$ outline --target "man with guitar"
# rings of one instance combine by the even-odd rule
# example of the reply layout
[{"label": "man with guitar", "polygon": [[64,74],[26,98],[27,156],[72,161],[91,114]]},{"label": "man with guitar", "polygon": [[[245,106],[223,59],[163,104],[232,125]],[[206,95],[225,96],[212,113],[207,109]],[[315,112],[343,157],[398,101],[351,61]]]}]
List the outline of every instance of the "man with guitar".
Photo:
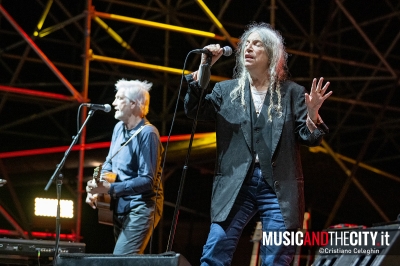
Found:
[{"label": "man with guitar", "polygon": [[88,181],[86,189],[87,193],[86,203],[95,209],[102,193],[111,197],[110,208],[113,212],[114,235],[116,240],[116,244],[113,253],[116,255],[139,254],[143,253],[154,229],[161,217],[163,208],[163,190],[161,180],[161,168],[160,164],[163,149],[158,130],[146,118],[149,109],[151,82],[134,80],[129,81],[122,79],[116,83],[116,95],[113,103],[116,119],[120,120],[114,128],[110,149],[106,160],[102,165],[100,179]]}]

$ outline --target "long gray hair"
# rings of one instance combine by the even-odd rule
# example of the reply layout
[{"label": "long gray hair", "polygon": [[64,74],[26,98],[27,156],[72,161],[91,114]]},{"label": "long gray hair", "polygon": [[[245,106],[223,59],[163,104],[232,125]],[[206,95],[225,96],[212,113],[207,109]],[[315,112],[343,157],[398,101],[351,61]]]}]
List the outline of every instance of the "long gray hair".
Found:
[{"label": "long gray hair", "polygon": [[[287,54],[283,42],[282,36],[267,23],[262,22],[260,23],[253,23],[249,25],[247,29],[240,38],[236,52],[236,66],[234,70],[234,78],[238,79],[238,85],[234,88],[230,94],[232,101],[237,98],[241,97],[241,105],[246,109],[246,104],[244,96],[245,94],[245,83],[246,79],[251,80],[250,74],[245,67],[244,55],[246,42],[250,34],[257,32],[261,39],[268,56],[268,67],[269,82],[270,102],[268,112],[268,120],[272,122],[272,117],[271,110],[276,107],[279,117],[282,113],[281,99],[280,84],[286,79],[287,71]],[[277,99],[275,104],[273,100],[275,92],[277,95]]]}]

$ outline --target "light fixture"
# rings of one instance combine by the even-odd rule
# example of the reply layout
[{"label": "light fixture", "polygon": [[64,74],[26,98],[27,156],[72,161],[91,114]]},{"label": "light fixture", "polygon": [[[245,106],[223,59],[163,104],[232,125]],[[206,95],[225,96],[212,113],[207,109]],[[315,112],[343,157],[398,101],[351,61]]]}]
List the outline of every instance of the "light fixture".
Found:
[{"label": "light fixture", "polygon": [[[55,199],[37,198],[35,198],[35,215],[37,216],[56,217],[57,211],[57,200]],[[73,218],[73,201],[71,200],[60,200],[60,218]]]}]

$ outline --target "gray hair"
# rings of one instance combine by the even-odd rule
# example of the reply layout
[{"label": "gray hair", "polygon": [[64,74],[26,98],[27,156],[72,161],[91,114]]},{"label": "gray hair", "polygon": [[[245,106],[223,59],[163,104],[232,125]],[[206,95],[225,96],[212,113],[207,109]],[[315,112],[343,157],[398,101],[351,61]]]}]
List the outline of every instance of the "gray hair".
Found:
[{"label": "gray hair", "polygon": [[[253,23],[249,25],[247,29],[240,38],[236,52],[236,65],[234,71],[234,78],[238,79],[238,85],[234,88],[230,94],[232,101],[237,98],[241,97],[241,105],[246,109],[246,105],[244,95],[245,79],[251,79],[249,73],[245,67],[244,54],[247,38],[254,32],[258,32],[268,56],[268,65],[269,67],[268,72],[270,79],[269,89],[270,95],[270,103],[268,113],[269,121],[272,121],[272,116],[271,112],[274,107],[278,111],[279,117],[282,113],[280,86],[282,82],[286,79],[287,73],[287,54],[283,43],[283,39],[279,32],[275,30],[267,23],[262,22],[260,23]],[[278,96],[275,104],[273,100],[275,92]]]},{"label": "gray hair", "polygon": [[124,95],[129,99],[133,101],[138,104],[141,109],[144,116],[148,114],[149,110],[150,98],[149,91],[150,91],[153,84],[147,81],[132,80],[128,80],[122,79],[116,82],[115,86],[117,91],[122,89],[124,91]]}]

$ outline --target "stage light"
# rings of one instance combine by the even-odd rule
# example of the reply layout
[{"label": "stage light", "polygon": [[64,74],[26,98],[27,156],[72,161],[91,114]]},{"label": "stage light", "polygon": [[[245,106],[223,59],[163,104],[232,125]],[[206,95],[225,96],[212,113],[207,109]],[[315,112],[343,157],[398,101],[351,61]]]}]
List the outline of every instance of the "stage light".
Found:
[{"label": "stage light", "polygon": [[[35,198],[35,215],[37,216],[56,217],[57,211],[57,200],[55,199],[37,198]],[[60,200],[60,218],[73,218],[73,201],[71,200]]]}]

